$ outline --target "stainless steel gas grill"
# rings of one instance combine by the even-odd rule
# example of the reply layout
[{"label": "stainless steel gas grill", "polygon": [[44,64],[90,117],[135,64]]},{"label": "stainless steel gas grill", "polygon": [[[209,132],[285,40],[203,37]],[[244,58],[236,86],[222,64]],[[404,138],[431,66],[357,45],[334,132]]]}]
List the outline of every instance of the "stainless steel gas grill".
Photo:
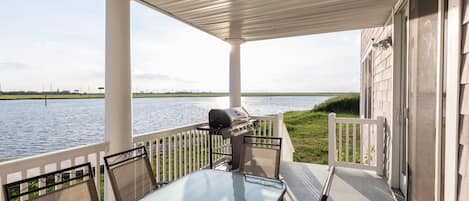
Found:
[{"label": "stainless steel gas grill", "polygon": [[[251,118],[248,113],[244,108],[240,107],[235,108],[221,109],[214,109],[210,110],[209,115],[209,126],[205,127],[197,128],[200,130],[209,130],[209,161],[211,170],[214,166],[213,155],[222,155],[229,158],[228,164],[232,167],[229,169],[234,170],[239,168],[240,161],[240,157],[242,150],[243,136],[248,135],[254,135],[255,130],[259,127],[259,121]],[[222,150],[214,150],[212,144],[212,135],[221,135],[225,139],[230,139],[231,149],[227,153]]]}]

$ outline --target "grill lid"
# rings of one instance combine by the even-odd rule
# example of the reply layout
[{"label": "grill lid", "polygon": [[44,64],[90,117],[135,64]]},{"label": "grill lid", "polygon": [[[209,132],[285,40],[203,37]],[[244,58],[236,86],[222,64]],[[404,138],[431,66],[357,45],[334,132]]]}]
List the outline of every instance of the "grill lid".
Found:
[{"label": "grill lid", "polygon": [[220,129],[229,128],[239,124],[245,123],[249,122],[249,115],[247,111],[242,107],[234,107],[236,108],[218,109],[213,109],[209,111],[209,125],[211,128]]}]

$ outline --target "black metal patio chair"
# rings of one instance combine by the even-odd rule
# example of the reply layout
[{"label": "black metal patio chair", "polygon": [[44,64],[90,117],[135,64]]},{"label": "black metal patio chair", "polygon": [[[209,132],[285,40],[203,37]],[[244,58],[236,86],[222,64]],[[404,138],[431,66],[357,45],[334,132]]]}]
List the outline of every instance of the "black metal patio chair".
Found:
[{"label": "black metal patio chair", "polygon": [[247,136],[244,136],[243,141],[243,149],[241,158],[240,173],[250,175],[265,177],[275,179],[279,179],[280,159],[281,156],[282,138],[274,137]]},{"label": "black metal patio chair", "polygon": [[[90,163],[84,163],[86,164],[79,165],[64,169],[15,182],[10,183],[3,185],[5,201],[21,200],[34,201],[99,201],[98,195],[93,178],[93,170]],[[44,185],[39,185],[40,182]]]},{"label": "black metal patio chair", "polygon": [[157,189],[158,186],[154,177],[146,149],[143,145],[142,147],[134,148],[129,150],[106,156],[104,158],[105,165],[107,170],[115,197],[117,201],[131,201],[138,200]]}]

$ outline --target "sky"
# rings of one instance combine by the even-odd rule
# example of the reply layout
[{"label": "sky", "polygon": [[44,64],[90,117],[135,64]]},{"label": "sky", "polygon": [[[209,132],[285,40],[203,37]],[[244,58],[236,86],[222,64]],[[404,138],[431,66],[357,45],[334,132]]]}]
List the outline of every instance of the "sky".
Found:
[{"label": "sky", "polygon": [[[97,92],[98,87],[104,86],[105,52],[105,0],[2,0],[0,11],[0,82],[2,91],[21,90],[75,90]],[[132,87],[134,91],[157,92],[191,91],[198,92],[227,92],[229,88],[229,45],[223,41],[199,30],[133,1],[131,7]],[[336,92],[340,91],[353,92],[359,91],[360,77],[360,60],[359,56],[360,44],[360,31],[350,31],[258,41],[244,43],[241,47],[241,75],[243,92]]]}]

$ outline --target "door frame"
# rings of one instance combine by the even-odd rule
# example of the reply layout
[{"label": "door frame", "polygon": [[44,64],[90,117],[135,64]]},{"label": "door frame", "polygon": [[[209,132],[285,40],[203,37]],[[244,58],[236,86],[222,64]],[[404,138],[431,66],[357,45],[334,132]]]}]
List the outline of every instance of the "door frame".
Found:
[{"label": "door frame", "polygon": [[453,36],[448,38],[447,43],[446,70],[447,74],[446,85],[446,99],[445,142],[445,149],[444,154],[445,158],[444,163],[445,167],[444,190],[444,201],[457,201],[458,177],[458,169],[459,121],[459,108],[460,86],[461,49],[462,13],[463,0],[448,0],[448,35]]},{"label": "door frame", "polygon": [[445,94],[445,86],[444,82],[446,81],[445,76],[445,44],[447,37],[445,36],[446,28],[446,6],[447,0],[438,0],[438,19],[437,54],[436,79],[437,83],[436,88],[436,93],[435,128],[435,172],[435,190],[434,201],[438,201],[442,200],[443,191],[442,184],[443,183],[442,178],[444,167],[443,157],[445,152],[443,149],[443,144],[444,140],[443,137],[445,132],[443,120],[445,115],[444,114]]},{"label": "door frame", "polygon": [[[408,20],[404,26],[404,15],[409,15],[409,5],[408,1],[401,1],[400,4],[393,13],[393,57],[394,63],[393,70],[393,118],[392,127],[393,131],[391,155],[391,173],[390,186],[396,189],[400,189],[403,195],[407,198],[407,182],[405,182],[405,189],[401,189],[401,152],[402,146],[401,142],[402,130],[402,122],[404,118],[402,103],[402,97],[408,90],[402,90],[402,78],[403,73],[408,77],[408,71],[407,67],[404,68],[403,63],[403,54],[407,54],[406,59],[407,57],[406,66],[408,61],[408,35],[409,31]],[[403,35],[406,34],[407,43],[403,45]],[[406,155],[408,152],[408,147],[406,147]],[[407,30],[402,30],[405,25]],[[405,51],[403,51],[405,47]]]}]

